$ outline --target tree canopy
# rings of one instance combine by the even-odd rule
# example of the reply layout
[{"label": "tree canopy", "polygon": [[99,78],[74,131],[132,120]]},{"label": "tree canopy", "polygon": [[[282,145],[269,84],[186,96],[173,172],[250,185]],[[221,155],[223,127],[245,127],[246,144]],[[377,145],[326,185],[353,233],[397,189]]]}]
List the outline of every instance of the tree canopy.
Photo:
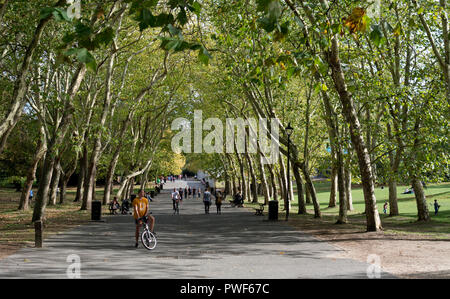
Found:
[{"label": "tree canopy", "polygon": [[[77,176],[77,197],[82,209],[89,209],[96,183],[101,181],[105,185],[103,203],[109,203],[111,194],[127,197],[137,181],[143,186],[158,176],[181,172],[184,163],[193,170],[202,169],[225,182],[227,193],[233,194],[240,190],[246,199],[255,201],[262,193],[266,201],[281,197],[287,208],[294,199],[292,180],[296,185],[299,213],[306,213],[305,203],[313,202],[315,217],[321,217],[313,180],[314,175],[331,179],[330,206],[340,205],[338,224],[348,222],[347,211],[352,209],[351,182],[359,184],[363,187],[367,230],[374,231],[382,229],[373,188],[379,185],[388,185],[391,216],[398,215],[397,184],[410,184],[414,187],[419,221],[430,219],[422,183],[449,180],[450,33],[448,19],[448,1],[412,0],[377,1],[236,0],[208,0],[18,1],[2,0],[0,4],[0,143],[2,178],[5,185],[13,177],[22,178],[23,191],[20,209],[28,209],[27,194],[37,178],[38,189],[33,221],[43,221],[47,204],[57,204],[56,191],[59,185],[64,191],[71,177]],[[265,165],[263,152],[250,153],[178,154],[171,149],[171,139],[177,132],[171,130],[171,121],[181,117],[194,122],[194,110],[201,110],[204,118],[216,118],[225,123],[227,118],[260,119],[278,119],[280,126],[280,154],[273,165]],[[289,123],[295,128],[289,142],[285,128]],[[65,192],[61,192],[60,202],[64,201]],[[114,191],[114,182],[121,185]]]}]

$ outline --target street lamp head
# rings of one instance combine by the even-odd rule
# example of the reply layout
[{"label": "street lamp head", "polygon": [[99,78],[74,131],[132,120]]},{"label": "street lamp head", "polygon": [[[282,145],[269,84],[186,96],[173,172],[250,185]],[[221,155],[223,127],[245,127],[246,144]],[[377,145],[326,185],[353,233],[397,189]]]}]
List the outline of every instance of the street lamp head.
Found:
[{"label": "street lamp head", "polygon": [[287,135],[290,136],[292,135],[294,128],[290,126],[292,125],[289,123],[288,124],[288,125],[285,129]]}]

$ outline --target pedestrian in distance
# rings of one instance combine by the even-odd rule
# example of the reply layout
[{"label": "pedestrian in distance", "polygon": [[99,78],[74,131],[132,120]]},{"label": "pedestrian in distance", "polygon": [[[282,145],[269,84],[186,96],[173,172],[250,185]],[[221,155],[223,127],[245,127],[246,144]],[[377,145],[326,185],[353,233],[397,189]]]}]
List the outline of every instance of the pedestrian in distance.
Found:
[{"label": "pedestrian in distance", "polygon": [[174,211],[173,215],[178,214],[179,214],[179,210],[178,207],[180,197],[178,192],[175,187],[171,195],[173,205],[173,209]]},{"label": "pedestrian in distance", "polygon": [[438,204],[437,200],[434,200],[434,205],[435,215],[437,215],[440,207],[442,207]]},{"label": "pedestrian in distance", "polygon": [[221,204],[222,206],[223,195],[221,191],[218,191],[216,194],[215,203],[217,211],[217,214],[220,215],[221,213]]},{"label": "pedestrian in distance", "polygon": [[29,203],[31,204],[33,199],[34,193],[33,195],[33,191],[31,188],[29,195]]},{"label": "pedestrian in distance", "polygon": [[209,210],[211,203],[211,196],[212,196],[208,189],[204,192],[203,197],[203,201],[205,209],[205,214],[209,214]]}]

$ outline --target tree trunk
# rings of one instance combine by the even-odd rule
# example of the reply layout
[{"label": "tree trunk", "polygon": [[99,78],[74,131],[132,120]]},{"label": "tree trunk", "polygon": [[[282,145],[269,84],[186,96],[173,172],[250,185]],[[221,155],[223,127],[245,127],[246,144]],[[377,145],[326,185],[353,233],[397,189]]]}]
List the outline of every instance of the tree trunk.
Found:
[{"label": "tree trunk", "polygon": [[[44,29],[51,19],[52,19],[53,15],[47,17],[40,20],[35,30],[31,41],[26,50],[20,70],[15,81],[12,97],[7,112],[0,125],[0,137],[1,143],[0,154],[3,150],[3,146],[6,142],[7,137],[10,133],[12,129],[16,124],[23,110],[22,108],[26,102],[25,95],[27,91],[27,79],[34,53],[40,42]],[[66,1],[61,0],[56,3],[54,7],[62,6]],[[4,6],[6,9],[6,2]]]},{"label": "tree trunk", "polygon": [[347,223],[347,201],[345,189],[345,172],[343,163],[342,158],[342,154],[339,149],[337,152],[337,181],[338,185],[339,201],[339,215],[336,224],[343,224]]},{"label": "tree trunk", "polygon": [[33,160],[32,165],[27,174],[27,177],[21,196],[18,210],[29,210],[29,195],[32,188],[33,183],[36,178],[36,171],[39,163],[44,156],[47,150],[45,136],[45,132],[41,126],[41,134],[37,150],[34,156]]},{"label": "tree trunk", "polygon": [[345,170],[345,186],[346,202],[347,210],[352,211],[353,211],[352,192],[352,186],[351,181],[352,183],[352,178],[351,169],[348,168],[349,166]]},{"label": "tree trunk", "polygon": [[331,50],[329,53],[328,61],[332,71],[332,77],[343,108],[343,114],[350,127],[350,130],[352,145],[357,154],[365,202],[366,210],[367,231],[378,231],[382,229],[381,221],[379,215],[376,203],[376,198],[374,192],[374,184],[370,157],[361,133],[361,127],[354,106],[353,100],[347,89],[339,58],[339,50],[337,38],[335,36],[331,41]]},{"label": "tree trunk", "polygon": [[96,165],[92,165],[93,162],[91,161],[87,169],[86,174],[84,185],[84,189],[82,203],[80,210],[86,210],[90,209],[93,198],[93,190],[96,178],[95,179],[95,174],[94,170]]},{"label": "tree trunk", "polygon": [[257,183],[256,177],[253,165],[252,160],[249,154],[247,153],[245,154],[248,164],[251,181],[250,190],[251,197],[251,201],[254,203],[258,203]]},{"label": "tree trunk", "polygon": [[389,202],[390,216],[398,216],[399,214],[398,204],[397,193],[397,183],[395,179],[393,178],[389,178]]},{"label": "tree trunk", "polygon": [[50,188],[49,201],[49,205],[56,205],[58,192],[57,194],[61,173],[60,167],[60,162],[59,158],[58,158],[54,165],[54,166],[51,183]]},{"label": "tree trunk", "polygon": [[305,185],[305,190],[306,204],[310,204],[312,203],[311,194],[308,187],[308,184]]},{"label": "tree trunk", "polygon": [[429,212],[425,195],[422,183],[421,182],[416,176],[412,180],[412,186],[414,190],[415,197],[418,211],[418,221],[429,221],[430,219]]},{"label": "tree trunk", "polygon": [[118,162],[120,151],[116,151],[110,163],[106,177],[106,180],[104,190],[103,203],[104,205],[109,204],[111,196],[113,192],[113,183],[115,170]]},{"label": "tree trunk", "polygon": [[55,162],[55,157],[58,152],[58,146],[62,143],[71,123],[72,123],[74,108],[72,104],[74,98],[77,93],[84,78],[87,70],[85,64],[80,64],[75,72],[71,83],[67,93],[66,101],[64,105],[64,115],[58,127],[55,131],[55,134],[48,143],[48,150],[43,165],[42,180],[39,185],[36,203],[34,208],[32,222],[43,221],[48,195],[48,191]]},{"label": "tree trunk", "polygon": [[337,177],[337,171],[336,167],[333,162],[331,173],[331,178],[330,176],[331,183],[330,194],[329,203],[328,207],[335,207],[336,205],[336,198],[338,190]]},{"label": "tree trunk", "polygon": [[314,208],[315,215],[314,218],[321,218],[320,204],[319,204],[316,193],[315,188],[310,176],[309,171],[303,163],[301,168],[303,173],[305,177],[306,184],[307,184],[310,191],[311,196]]},{"label": "tree trunk", "polygon": [[260,152],[257,157],[258,172],[259,170],[261,184],[262,194],[264,197],[264,204],[266,204],[267,205],[271,199],[270,198],[270,194],[269,187],[267,183],[266,175],[263,163],[263,157]]},{"label": "tree trunk", "polygon": [[61,182],[60,199],[59,203],[62,204],[66,201],[65,200],[67,193],[67,186],[69,181],[76,169],[77,165],[78,157],[78,153],[76,153],[76,156],[72,163],[69,163],[69,168],[63,173],[63,177],[61,178]]},{"label": "tree trunk", "polygon": [[[55,161],[49,153],[44,160],[42,173],[41,178],[39,182],[39,187],[37,192],[35,205],[34,208],[32,222],[36,223],[37,222],[41,223],[43,226],[45,214],[45,209],[48,202],[48,196],[50,185],[52,178],[53,170]],[[35,245],[40,248],[43,244],[37,240],[42,240],[42,230],[36,230]]]},{"label": "tree trunk", "polygon": [[307,214],[305,201],[304,197],[303,186],[303,181],[301,177],[300,171],[300,167],[297,163],[293,163],[292,165],[294,177],[295,177],[297,187],[298,199],[298,214]]},{"label": "tree trunk", "polygon": [[67,186],[70,179],[70,176],[67,178],[65,175],[61,181],[60,197],[59,204],[64,204],[67,193]]},{"label": "tree trunk", "polygon": [[79,202],[83,199],[85,180],[86,176],[87,162],[88,162],[87,155],[87,147],[86,143],[83,147],[83,154],[81,158],[80,159],[79,166],[80,164],[80,170],[78,175],[78,179],[76,196],[74,202]]},{"label": "tree trunk", "polygon": [[[400,141],[399,147],[396,151],[395,157],[391,151],[389,154],[389,158],[391,169],[391,173],[389,173],[389,177],[388,181],[389,187],[389,202],[390,216],[399,216],[398,202],[397,193],[397,188],[398,170],[400,162],[403,144]],[[390,139],[392,138],[391,127],[389,123],[387,125],[387,132]]]},{"label": "tree trunk", "polygon": [[[418,221],[426,221],[430,220],[427,204],[426,198],[424,193],[423,186],[419,178],[417,173],[415,173],[416,169],[412,169],[413,174],[411,180],[414,191],[417,206],[418,214]],[[419,117],[416,121],[414,128],[415,139],[414,140],[412,152],[412,160],[414,161],[416,157],[419,150],[419,146],[420,142],[419,140],[420,132],[420,123],[421,119]]]},{"label": "tree trunk", "polygon": [[271,195],[272,199],[276,201],[278,200],[278,193],[277,186],[275,178],[275,175],[271,166],[266,167],[268,168],[270,177]]},{"label": "tree trunk", "polygon": [[240,190],[245,201],[247,198],[248,200],[247,184],[245,176],[243,163],[239,153],[236,153],[236,155],[238,162],[240,171],[241,181],[241,190]]},{"label": "tree trunk", "polygon": [[92,198],[93,194],[96,195],[90,188],[95,188],[95,184],[96,180],[95,171],[99,160],[102,153],[102,130],[105,126],[107,118],[111,111],[111,89],[113,73],[114,65],[116,55],[114,51],[109,59],[106,77],[105,88],[106,91],[103,106],[101,117],[98,127],[101,128],[95,133],[96,137],[94,143],[94,147],[91,156],[89,165],[87,171],[86,183],[81,210],[85,210],[91,206]]},{"label": "tree trunk", "polygon": [[290,204],[288,196],[289,196],[289,192],[287,188],[287,183],[286,170],[283,158],[282,157],[280,153],[279,161],[280,169],[279,174],[280,188],[282,195],[281,195],[283,199],[284,203],[284,210],[286,210],[287,206]]}]

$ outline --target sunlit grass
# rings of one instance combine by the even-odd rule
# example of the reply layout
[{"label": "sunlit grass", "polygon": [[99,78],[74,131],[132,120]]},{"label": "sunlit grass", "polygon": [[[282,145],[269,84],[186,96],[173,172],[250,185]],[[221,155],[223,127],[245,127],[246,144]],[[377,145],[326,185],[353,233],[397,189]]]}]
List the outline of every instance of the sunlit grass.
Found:
[{"label": "sunlit grass", "polygon": [[[401,194],[408,186],[398,186],[398,203],[400,215],[395,217],[389,217],[389,208],[387,214],[383,214],[383,205],[388,199],[389,193],[388,188],[381,189],[380,187],[376,188],[375,193],[377,200],[377,205],[384,228],[391,233],[412,233],[435,234],[450,234],[450,183],[443,183],[430,185],[425,190],[431,221],[426,223],[417,223],[417,208],[414,194]],[[334,207],[329,207],[330,185],[330,181],[315,182],[315,186],[319,202],[323,220],[331,222],[336,222],[339,212],[339,203]],[[356,187],[352,188],[353,206],[354,210],[348,212],[349,223],[360,225],[364,225],[365,219],[364,213],[365,207],[362,188]],[[312,217],[314,214],[314,209],[312,204],[307,204],[307,212],[311,215],[305,216],[297,215],[298,211],[297,195],[295,194],[295,201],[291,202],[290,217]],[[285,216],[283,200],[279,199],[279,207],[280,219]],[[434,216],[434,209],[433,205],[435,198],[441,207],[438,214]],[[259,205],[246,202],[247,207],[255,208]],[[259,202],[263,204],[264,198],[259,196]],[[265,211],[267,213],[267,206]]]}]

